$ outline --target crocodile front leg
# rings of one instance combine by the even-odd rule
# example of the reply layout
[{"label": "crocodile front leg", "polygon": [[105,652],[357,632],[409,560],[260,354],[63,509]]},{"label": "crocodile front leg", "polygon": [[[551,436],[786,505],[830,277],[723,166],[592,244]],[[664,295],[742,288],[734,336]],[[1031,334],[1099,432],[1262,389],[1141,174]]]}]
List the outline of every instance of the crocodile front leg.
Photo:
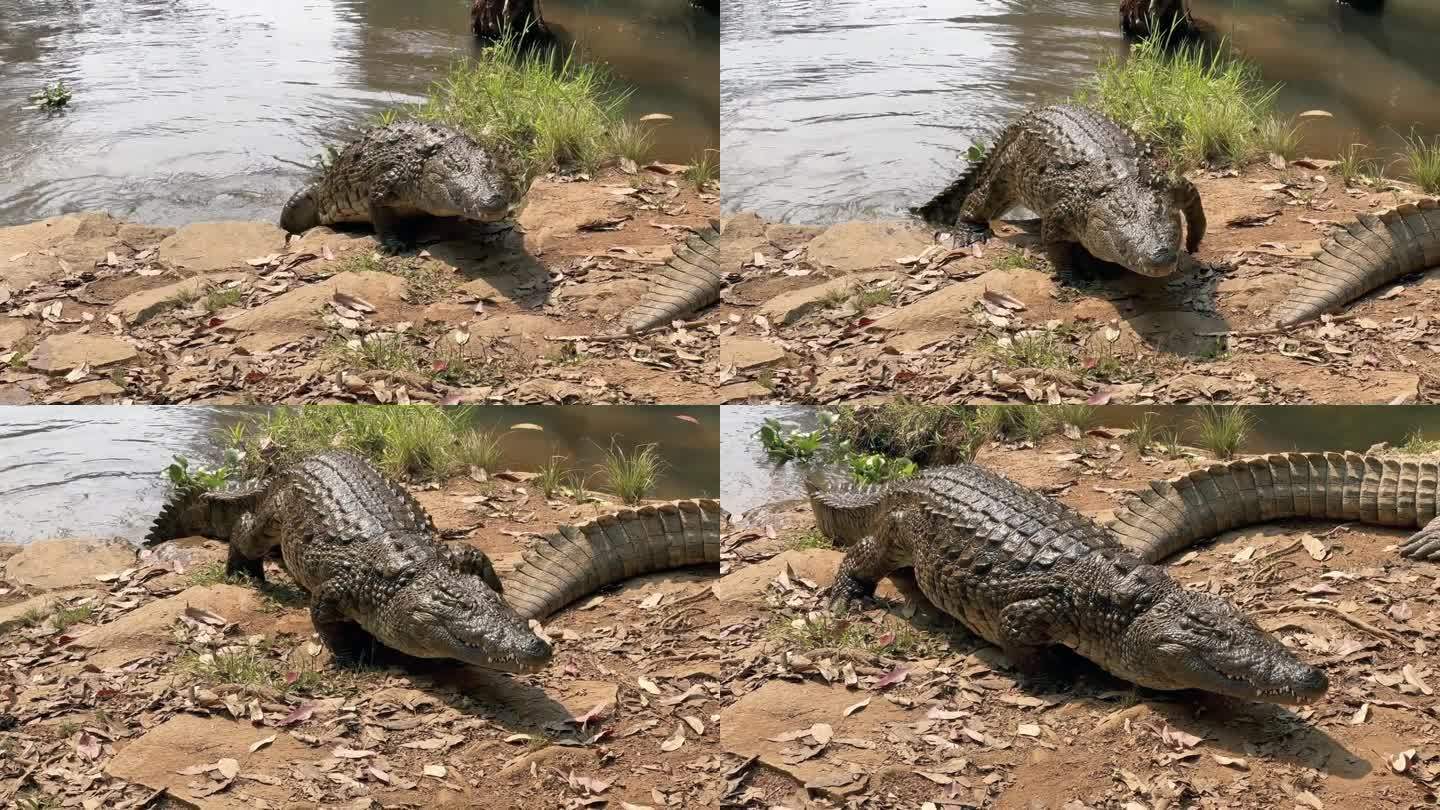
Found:
[{"label": "crocodile front leg", "polygon": [[364,653],[373,654],[375,638],[349,617],[345,607],[348,601],[348,590],[343,580],[333,579],[328,581],[313,594],[310,609],[312,621],[322,642],[331,652],[333,659],[338,663],[352,664],[361,662]]},{"label": "crocodile front leg", "polygon": [[1042,247],[1056,274],[1062,276],[1072,273],[1075,268],[1074,254],[1076,245],[1067,229],[1061,226],[1055,217],[1042,219],[1040,235]]},{"label": "crocodile front leg", "polygon": [[380,241],[382,249],[393,254],[405,253],[411,246],[412,242],[405,220],[394,207],[390,206],[381,198],[372,197],[369,204],[369,215],[376,237]]},{"label": "crocodile front leg", "polygon": [[1191,181],[1181,175],[1172,187],[1175,205],[1181,210],[1186,222],[1186,251],[1192,254],[1196,252],[1206,231],[1207,224],[1199,192]]},{"label": "crocodile front leg", "polygon": [[1055,640],[1053,632],[1055,609],[1051,600],[1044,597],[1039,597],[1010,603],[1001,610],[999,620],[1000,646],[1017,669],[1027,673],[1043,673],[1051,670],[1055,651]]},{"label": "crocodile front leg", "polygon": [[[902,551],[892,539],[894,533],[883,529],[879,534],[866,536],[847,550],[838,572],[831,596],[830,608],[833,613],[842,614],[849,610],[852,604],[872,595],[879,581],[908,562],[902,559]],[[888,519],[891,523],[903,521],[903,516],[891,515]]]}]

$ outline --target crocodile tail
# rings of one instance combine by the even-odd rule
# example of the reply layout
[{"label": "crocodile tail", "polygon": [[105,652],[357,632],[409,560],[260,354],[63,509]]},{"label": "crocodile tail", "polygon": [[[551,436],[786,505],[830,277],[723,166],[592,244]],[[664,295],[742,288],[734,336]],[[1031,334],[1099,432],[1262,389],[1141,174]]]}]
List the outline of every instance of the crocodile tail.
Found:
[{"label": "crocodile tail", "polygon": [[143,540],[147,545],[194,535],[202,535],[219,539],[228,539],[235,519],[246,510],[252,509],[265,488],[263,482],[241,488],[218,491],[208,491],[192,487],[175,488]]},{"label": "crocodile tail", "polygon": [[817,529],[837,546],[846,547],[855,544],[874,531],[878,516],[886,507],[889,486],[854,483],[849,476],[837,470],[816,471],[806,482],[807,492],[815,518]]},{"label": "crocodile tail", "polygon": [[675,250],[675,255],[653,276],[651,284],[639,302],[622,315],[621,324],[625,333],[642,332],[689,316],[718,301],[723,279],[719,264],[719,222],[712,219],[707,228],[697,232]]},{"label": "crocodile tail", "polygon": [[1147,562],[1159,562],[1203,539],[1233,529],[1279,519],[1312,518],[1361,522],[1381,526],[1422,528],[1401,546],[1401,555],[1414,559],[1440,560],[1440,465],[1434,462],[1381,458],[1369,455],[1333,452],[1276,454],[1216,464],[1170,480],[1153,482],[1116,513],[1111,529],[1122,544]]},{"label": "crocodile tail", "polygon": [[578,526],[562,526],[525,551],[522,559],[508,575],[502,576],[506,601],[524,618],[542,620],[572,602],[603,587],[635,576],[687,566],[719,563],[721,511],[719,503],[709,498],[649,505],[596,518]]},{"label": "crocodile tail", "polygon": [[923,219],[926,223],[938,227],[953,227],[958,221],[966,200],[978,185],[982,171],[992,157],[999,149],[1000,144],[996,143],[979,161],[971,161],[959,177],[951,183],[924,205],[911,209],[912,213]]},{"label": "crocodile tail", "polygon": [[1299,270],[1299,280],[1287,301],[1274,312],[1277,325],[1290,326],[1314,319],[1327,312],[1334,311],[1387,283],[1413,272],[1440,265],[1440,199],[1427,198],[1404,204],[1377,215],[1364,213],[1325,240],[1310,262]]}]

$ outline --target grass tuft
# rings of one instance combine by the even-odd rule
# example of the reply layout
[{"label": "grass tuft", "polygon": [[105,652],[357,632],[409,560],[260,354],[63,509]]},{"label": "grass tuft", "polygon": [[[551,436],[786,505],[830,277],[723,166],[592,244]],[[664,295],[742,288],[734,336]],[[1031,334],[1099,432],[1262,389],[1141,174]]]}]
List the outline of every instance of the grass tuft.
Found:
[{"label": "grass tuft", "polygon": [[658,452],[657,446],[653,444],[641,445],[628,452],[612,442],[600,467],[612,493],[628,504],[637,504],[644,500],[655,487],[664,463]]},{"label": "grass tuft", "polygon": [[615,154],[639,164],[647,162],[653,146],[653,132],[642,124],[623,121],[614,126],[609,135],[610,144]]},{"label": "grass tuft", "polygon": [[1193,424],[1199,439],[1199,445],[1220,459],[1231,459],[1240,449],[1254,424],[1254,419],[1248,410],[1238,406],[1226,407],[1211,406],[1202,409]]},{"label": "grass tuft", "polygon": [[827,550],[835,548],[833,542],[815,529],[811,530],[792,539],[789,544],[789,550],[801,550],[822,549]]},{"label": "grass tuft", "polygon": [[1041,331],[1033,331],[1016,334],[1007,342],[996,341],[991,346],[991,352],[997,361],[1010,368],[1058,369],[1071,367],[1074,363],[1069,347],[1052,333]]},{"label": "grass tuft", "polygon": [[1131,432],[1127,437],[1130,443],[1142,454],[1156,443],[1157,430],[1154,421],[1156,414],[1152,412],[1146,412],[1131,426]]},{"label": "grass tuft", "polygon": [[1410,137],[1405,138],[1406,148],[1403,155],[1408,165],[1411,178],[1426,193],[1440,193],[1440,134],[1428,141],[1413,132]]},{"label": "grass tuft", "polygon": [[712,149],[706,149],[701,152],[691,163],[684,173],[684,178],[698,189],[702,190],[719,180],[719,171],[718,150]]},{"label": "grass tuft", "polygon": [[1353,185],[1356,181],[1371,178],[1380,178],[1383,174],[1383,167],[1375,158],[1366,156],[1367,145],[1359,143],[1351,143],[1339,155],[1334,169],[1346,185]]},{"label": "grass tuft", "polygon": [[211,290],[205,297],[204,307],[207,313],[213,313],[238,304],[243,298],[243,291],[237,287]]},{"label": "grass tuft", "polygon": [[552,499],[564,493],[571,471],[564,463],[567,459],[562,456],[556,455],[551,457],[536,470],[537,476],[534,480],[534,484],[541,489],[544,496],[548,499]]},{"label": "grass tuft", "polygon": [[461,434],[454,453],[456,463],[463,468],[477,467],[491,473],[498,470],[503,456],[501,435],[490,431],[472,430]]},{"label": "grass tuft", "polygon": [[1240,163],[1257,156],[1263,146],[1262,129],[1270,119],[1278,87],[1262,84],[1257,67],[1215,51],[1212,55],[1193,43],[1168,50],[1159,37],[1140,42],[1125,56],[1111,55],[1100,66],[1096,78],[1076,96],[1078,102],[1094,107],[1133,128],[1142,137],[1156,144],[1179,171],[1209,161]]},{"label": "grass tuft", "polygon": [[1300,128],[1300,124],[1286,121],[1276,116],[1268,116],[1260,122],[1256,134],[1257,146],[1265,152],[1276,154],[1288,161],[1298,155],[1302,138]]},{"label": "grass tuft", "polygon": [[1426,439],[1422,430],[1418,429],[1407,435],[1405,442],[1396,448],[1396,452],[1405,455],[1425,455],[1440,454],[1440,439]]}]

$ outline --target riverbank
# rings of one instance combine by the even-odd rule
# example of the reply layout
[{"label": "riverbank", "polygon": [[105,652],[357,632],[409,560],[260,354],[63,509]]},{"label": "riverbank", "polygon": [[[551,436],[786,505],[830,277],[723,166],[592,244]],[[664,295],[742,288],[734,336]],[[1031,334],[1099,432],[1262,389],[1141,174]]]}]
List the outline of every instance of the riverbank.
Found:
[{"label": "riverbank", "polygon": [[933,402],[1399,403],[1440,401],[1440,378],[1434,371],[1440,352],[1440,269],[1413,275],[1348,306],[1334,321],[1269,332],[1266,316],[1296,284],[1295,271],[1317,247],[1327,227],[1422,195],[1383,179],[1347,187],[1333,161],[1302,160],[1191,174],[1202,196],[1210,227],[1199,251],[1173,279],[1149,280],[1113,267],[1090,267],[1067,279],[1056,278],[1038,245],[1038,234],[1009,225],[983,246],[951,251],[917,220],[855,221],[822,227],[770,223],[753,214],[738,214],[727,222],[724,267],[744,278],[726,294],[719,317],[739,321],[722,349],[722,399],[730,403],[773,399],[815,403],[875,399],[898,393]]},{"label": "riverbank", "polygon": [[486,227],[439,222],[422,237],[421,251],[398,257],[382,256],[372,235],[319,228],[291,238],[269,222],[200,223],[176,229],[121,222],[106,214],[84,212],[0,230],[0,404],[114,403],[505,402],[519,403],[636,402],[695,403],[712,401],[718,354],[716,330],[705,325],[618,340],[584,340],[611,333],[618,317],[646,289],[653,270],[671,257],[672,248],[719,213],[714,185],[701,192],[671,167],[659,164],[630,173],[610,170],[590,179],[540,178],[514,221]]},{"label": "riverbank", "polygon": [[[1432,693],[1438,675],[1428,656],[1440,634],[1433,598],[1437,566],[1400,559],[1394,547],[1406,531],[1308,521],[1270,524],[1227,533],[1169,563],[1169,572],[1188,586],[1230,596],[1307,660],[1324,665],[1332,683],[1325,699],[1295,710],[1187,693],[1142,692],[1083,663],[1073,676],[1046,682],[1021,678],[998,650],[977,640],[921,597],[908,574],[882,581],[879,592],[896,606],[853,615],[848,625],[806,623],[806,616],[825,609],[822,591],[832,583],[842,555],[817,535],[809,507],[799,498],[756,510],[726,537],[721,579],[713,588],[723,605],[744,611],[747,646],[721,712],[721,746],[744,778],[732,793],[754,806],[795,805],[807,788],[818,807],[975,806],[1007,810],[1169,806],[1354,808],[1365,810],[1423,805],[1440,783],[1440,710]],[[976,461],[1100,519],[1122,503],[1122,494],[1211,461],[1167,452],[1137,453],[1121,429],[1067,430],[1032,442],[989,443],[980,449]]]},{"label": "riverbank", "polygon": [[[537,676],[510,677],[461,667],[334,669],[314,634],[304,595],[273,565],[266,589],[223,581],[224,544],[188,537],[137,552],[126,543],[73,540],[0,547],[0,663],[27,676],[0,689],[0,805],[34,799],[36,808],[71,804],[120,808],[150,806],[164,793],[201,810],[289,806],[562,807],[626,802],[635,807],[715,807],[722,783],[715,701],[722,677],[714,640],[723,610],[708,590],[713,579],[690,569],[637,578],[552,616],[544,630],[558,645],[554,662]],[[484,484],[466,478],[411,489],[445,536],[479,547],[492,557],[503,578],[531,535],[621,508],[619,504],[547,500],[527,475],[500,472]]]}]

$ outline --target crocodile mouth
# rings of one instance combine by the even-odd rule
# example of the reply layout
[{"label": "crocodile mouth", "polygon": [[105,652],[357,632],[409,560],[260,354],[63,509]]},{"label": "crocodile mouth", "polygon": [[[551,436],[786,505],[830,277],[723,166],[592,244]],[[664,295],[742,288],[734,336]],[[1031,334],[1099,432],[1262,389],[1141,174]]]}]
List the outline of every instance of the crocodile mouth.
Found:
[{"label": "crocodile mouth", "polygon": [[548,655],[543,659],[514,656],[496,656],[493,652],[493,645],[482,645],[465,642],[446,629],[445,634],[454,651],[453,656],[467,664],[486,670],[511,674],[533,674],[542,670],[548,665],[550,659]]},{"label": "crocodile mouth", "polygon": [[1259,686],[1249,681],[1231,676],[1207,663],[1201,663],[1203,674],[1211,680],[1211,684],[1199,688],[1235,697],[1285,705],[1302,705],[1312,703],[1324,695],[1328,687],[1328,681],[1322,677],[1319,686]]}]

